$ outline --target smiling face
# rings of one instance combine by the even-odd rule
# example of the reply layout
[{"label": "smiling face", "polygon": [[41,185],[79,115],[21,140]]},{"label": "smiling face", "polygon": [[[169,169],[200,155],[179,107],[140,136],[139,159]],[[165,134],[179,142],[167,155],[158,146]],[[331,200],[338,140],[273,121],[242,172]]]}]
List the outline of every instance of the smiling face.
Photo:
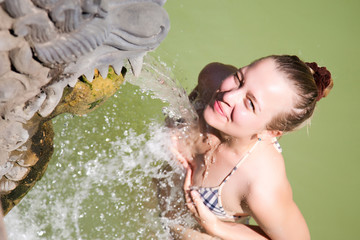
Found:
[{"label": "smiling face", "polygon": [[214,94],[209,104],[204,111],[204,120],[211,126],[225,134],[236,138],[249,137],[263,133],[266,129],[267,124],[276,116],[281,113],[290,111],[293,106],[293,100],[295,96],[294,90],[284,75],[276,69],[276,65],[273,59],[269,58],[260,61],[253,65],[247,66],[237,71],[236,74],[231,75],[224,79],[218,90]]}]

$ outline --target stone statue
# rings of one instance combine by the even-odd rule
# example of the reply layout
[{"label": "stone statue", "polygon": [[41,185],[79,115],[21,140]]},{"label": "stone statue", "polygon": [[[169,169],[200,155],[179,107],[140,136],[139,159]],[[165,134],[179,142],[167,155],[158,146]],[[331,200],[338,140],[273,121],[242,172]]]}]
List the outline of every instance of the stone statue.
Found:
[{"label": "stone statue", "polygon": [[[128,60],[135,75],[140,74],[143,56],[149,51],[155,49],[169,32],[169,21],[167,13],[162,7],[166,0],[0,0],[0,193],[5,215],[24,196],[44,172],[53,150],[52,143],[53,133],[49,119],[65,111],[81,115],[86,112],[71,110],[71,102],[76,99],[75,95],[79,96],[76,104],[83,101],[88,111],[115,91],[111,91],[89,101],[90,92],[86,97],[81,84],[90,88],[94,92],[95,85],[103,89],[116,88],[122,82],[124,73],[124,61]],[[111,84],[95,84],[95,78],[99,82],[109,81],[109,77]]]}]

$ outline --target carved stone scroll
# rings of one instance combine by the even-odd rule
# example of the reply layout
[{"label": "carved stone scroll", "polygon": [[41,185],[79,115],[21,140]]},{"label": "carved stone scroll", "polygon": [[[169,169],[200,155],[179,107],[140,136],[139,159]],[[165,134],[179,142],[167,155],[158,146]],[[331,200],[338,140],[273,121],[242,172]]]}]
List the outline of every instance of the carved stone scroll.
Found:
[{"label": "carved stone scroll", "polygon": [[[110,74],[114,74],[122,78],[124,61],[129,61],[135,75],[140,73],[143,55],[156,48],[169,32],[169,21],[167,13],[162,7],[165,0],[0,0],[0,191],[5,215],[24,195],[28,190],[41,176],[48,162],[41,160],[42,153],[33,151],[40,133],[45,139],[52,135],[49,119],[64,111],[81,114],[80,108],[71,110],[71,98],[69,94],[79,87],[84,80],[91,84],[94,78],[94,68],[96,73],[95,80],[102,76],[105,84],[111,66]],[[48,140],[44,140],[47,144],[48,149],[41,148],[50,160],[52,143]],[[89,99],[78,100],[87,108],[99,100]],[[66,109],[54,111],[61,100]],[[98,98],[104,99],[108,96],[108,92]],[[37,167],[41,161],[42,167]],[[27,189],[17,191],[14,189]],[[105,85],[99,84],[100,88]]]}]

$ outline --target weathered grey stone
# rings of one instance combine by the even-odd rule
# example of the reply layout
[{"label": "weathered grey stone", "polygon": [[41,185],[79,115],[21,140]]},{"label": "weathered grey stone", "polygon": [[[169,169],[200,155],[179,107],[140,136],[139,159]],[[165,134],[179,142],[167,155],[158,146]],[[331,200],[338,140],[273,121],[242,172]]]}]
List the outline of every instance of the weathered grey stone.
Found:
[{"label": "weathered grey stone", "polygon": [[[110,64],[116,73],[120,74],[126,60],[130,62],[134,74],[139,74],[142,66],[142,59],[146,52],[155,49],[165,37],[169,30],[169,21],[167,13],[162,7],[166,0],[4,0],[0,0],[0,178],[0,192],[9,193],[25,180],[30,167],[37,166],[37,159],[29,149],[33,147],[30,139],[42,128],[38,125],[45,122],[53,112],[63,95],[64,87],[74,87],[80,76],[84,75],[91,84],[94,74],[94,69],[98,69],[100,75],[106,78]],[[12,206],[15,204],[7,204],[3,200],[3,205]]]}]

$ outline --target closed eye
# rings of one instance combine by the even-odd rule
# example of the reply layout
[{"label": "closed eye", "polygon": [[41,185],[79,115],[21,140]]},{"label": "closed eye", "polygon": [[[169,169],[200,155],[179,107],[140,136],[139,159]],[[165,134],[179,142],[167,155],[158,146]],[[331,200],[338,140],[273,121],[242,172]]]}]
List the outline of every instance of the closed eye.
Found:
[{"label": "closed eye", "polygon": [[[260,107],[257,100],[254,95],[250,92],[249,91],[246,95],[246,101],[248,105],[248,106],[254,113],[260,111],[261,111]],[[255,107],[256,105],[257,107],[257,108]]]},{"label": "closed eye", "polygon": [[254,112],[255,112],[255,106],[250,98],[248,98],[247,101],[251,110]]},{"label": "closed eye", "polygon": [[[240,78],[239,75],[239,71],[238,71],[234,73],[234,77],[236,81],[236,85],[237,84],[239,88],[243,86],[244,80],[243,82],[243,77]],[[241,72],[240,73],[241,75]]]}]

